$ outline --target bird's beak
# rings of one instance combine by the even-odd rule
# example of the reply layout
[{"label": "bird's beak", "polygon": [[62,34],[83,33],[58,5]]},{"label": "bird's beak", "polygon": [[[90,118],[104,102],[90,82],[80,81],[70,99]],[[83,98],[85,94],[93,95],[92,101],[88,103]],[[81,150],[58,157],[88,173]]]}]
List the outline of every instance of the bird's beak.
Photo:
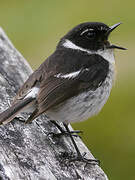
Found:
[{"label": "bird's beak", "polygon": [[[116,23],[118,24],[114,24],[114,25],[109,27],[109,29],[106,34],[106,37],[108,37],[113,30],[121,24],[123,23]],[[108,48],[109,49],[114,49],[115,48],[123,50],[127,50],[128,49],[118,46],[114,45],[110,45]]]},{"label": "bird's beak", "polygon": [[123,23],[116,23],[118,24],[114,24],[114,25],[109,27],[109,29],[106,34],[107,38],[113,30],[121,24]]},{"label": "bird's beak", "polygon": [[111,44],[111,45],[108,46],[107,49],[116,49],[127,50],[127,48],[123,48],[123,47]]}]

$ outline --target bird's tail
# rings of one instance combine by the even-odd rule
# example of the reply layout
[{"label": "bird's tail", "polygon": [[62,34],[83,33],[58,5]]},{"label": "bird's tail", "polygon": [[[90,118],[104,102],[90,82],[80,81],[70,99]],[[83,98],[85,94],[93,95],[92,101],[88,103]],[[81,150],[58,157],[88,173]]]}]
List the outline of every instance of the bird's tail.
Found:
[{"label": "bird's tail", "polygon": [[27,98],[20,101],[14,104],[6,110],[0,114],[0,125],[3,124],[5,124],[13,120],[17,114],[27,107],[27,106],[31,105],[32,102],[32,105],[34,100],[35,102],[35,99],[31,97],[32,98]]}]

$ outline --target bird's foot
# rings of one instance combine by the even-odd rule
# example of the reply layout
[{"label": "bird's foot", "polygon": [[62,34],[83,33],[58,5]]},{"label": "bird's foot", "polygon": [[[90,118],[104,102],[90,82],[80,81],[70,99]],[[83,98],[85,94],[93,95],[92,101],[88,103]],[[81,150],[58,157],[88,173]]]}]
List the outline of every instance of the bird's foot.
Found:
[{"label": "bird's foot", "polygon": [[83,155],[79,154],[73,156],[75,157],[72,157],[68,160],[71,162],[73,162],[78,161],[83,162],[87,164],[96,165],[100,165],[100,161],[96,159],[90,159],[85,157],[86,153],[86,151]]},{"label": "bird's foot", "polygon": [[65,152],[63,154],[62,152],[62,157],[69,160],[69,162],[74,162],[78,161],[79,162],[83,162],[87,164],[96,165],[100,165],[100,161],[96,159],[89,159],[85,157],[86,155],[86,151],[83,155],[79,154],[77,154]]},{"label": "bird's foot", "polygon": [[71,135],[75,137],[80,137],[81,138],[78,134],[78,133],[82,133],[84,132],[79,130],[69,131],[65,131],[56,121],[52,120],[50,121],[59,129],[60,133],[56,133],[52,132],[47,135],[51,135],[53,137],[57,137],[58,138],[62,136],[70,136]]},{"label": "bird's foot", "polygon": [[63,131],[59,133],[56,133],[52,132],[48,133],[48,136],[52,136],[54,139],[55,137],[58,138],[62,136],[70,136],[71,135],[75,137],[79,137],[82,138],[77,134],[80,133],[84,133],[82,131],[76,130],[74,131],[70,131],[70,133],[66,131]]}]

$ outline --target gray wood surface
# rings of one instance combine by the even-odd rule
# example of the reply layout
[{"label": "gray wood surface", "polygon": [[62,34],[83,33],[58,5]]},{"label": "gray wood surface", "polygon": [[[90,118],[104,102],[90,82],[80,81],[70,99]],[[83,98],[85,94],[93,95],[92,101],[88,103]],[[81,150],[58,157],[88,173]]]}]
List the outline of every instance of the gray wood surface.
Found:
[{"label": "gray wood surface", "polygon": [[[0,180],[66,180],[74,180],[78,179],[89,180],[107,180],[107,177],[101,168],[97,165],[93,165],[87,164],[80,162],[69,162],[62,154],[65,152],[73,152],[75,151],[71,141],[69,137],[63,137],[59,139],[48,136],[48,132],[58,132],[57,128],[53,125],[45,115],[42,115],[31,123],[26,125],[22,122],[16,119],[10,123],[5,125],[0,126]],[[9,107],[16,93],[19,88],[32,72],[32,70],[29,65],[19,52],[16,50],[2,29],[0,29],[0,112],[4,111],[5,109]],[[75,137],[78,146],[82,153],[87,152],[87,157],[94,158],[90,152],[79,137]],[[28,116],[25,114],[24,118]]]}]

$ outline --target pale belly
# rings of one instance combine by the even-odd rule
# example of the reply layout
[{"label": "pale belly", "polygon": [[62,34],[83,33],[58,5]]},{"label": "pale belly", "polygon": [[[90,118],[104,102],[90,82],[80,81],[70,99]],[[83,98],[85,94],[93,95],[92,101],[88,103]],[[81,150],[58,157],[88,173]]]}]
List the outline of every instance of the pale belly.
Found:
[{"label": "pale belly", "polygon": [[52,120],[56,120],[62,122],[69,123],[87,120],[89,118],[98,113],[102,108],[106,102],[110,94],[111,89],[113,84],[114,74],[114,68],[112,64],[110,67],[110,71],[106,79],[99,88],[98,88],[94,91],[89,90],[82,93],[75,97],[69,99],[48,111],[46,113]]}]

